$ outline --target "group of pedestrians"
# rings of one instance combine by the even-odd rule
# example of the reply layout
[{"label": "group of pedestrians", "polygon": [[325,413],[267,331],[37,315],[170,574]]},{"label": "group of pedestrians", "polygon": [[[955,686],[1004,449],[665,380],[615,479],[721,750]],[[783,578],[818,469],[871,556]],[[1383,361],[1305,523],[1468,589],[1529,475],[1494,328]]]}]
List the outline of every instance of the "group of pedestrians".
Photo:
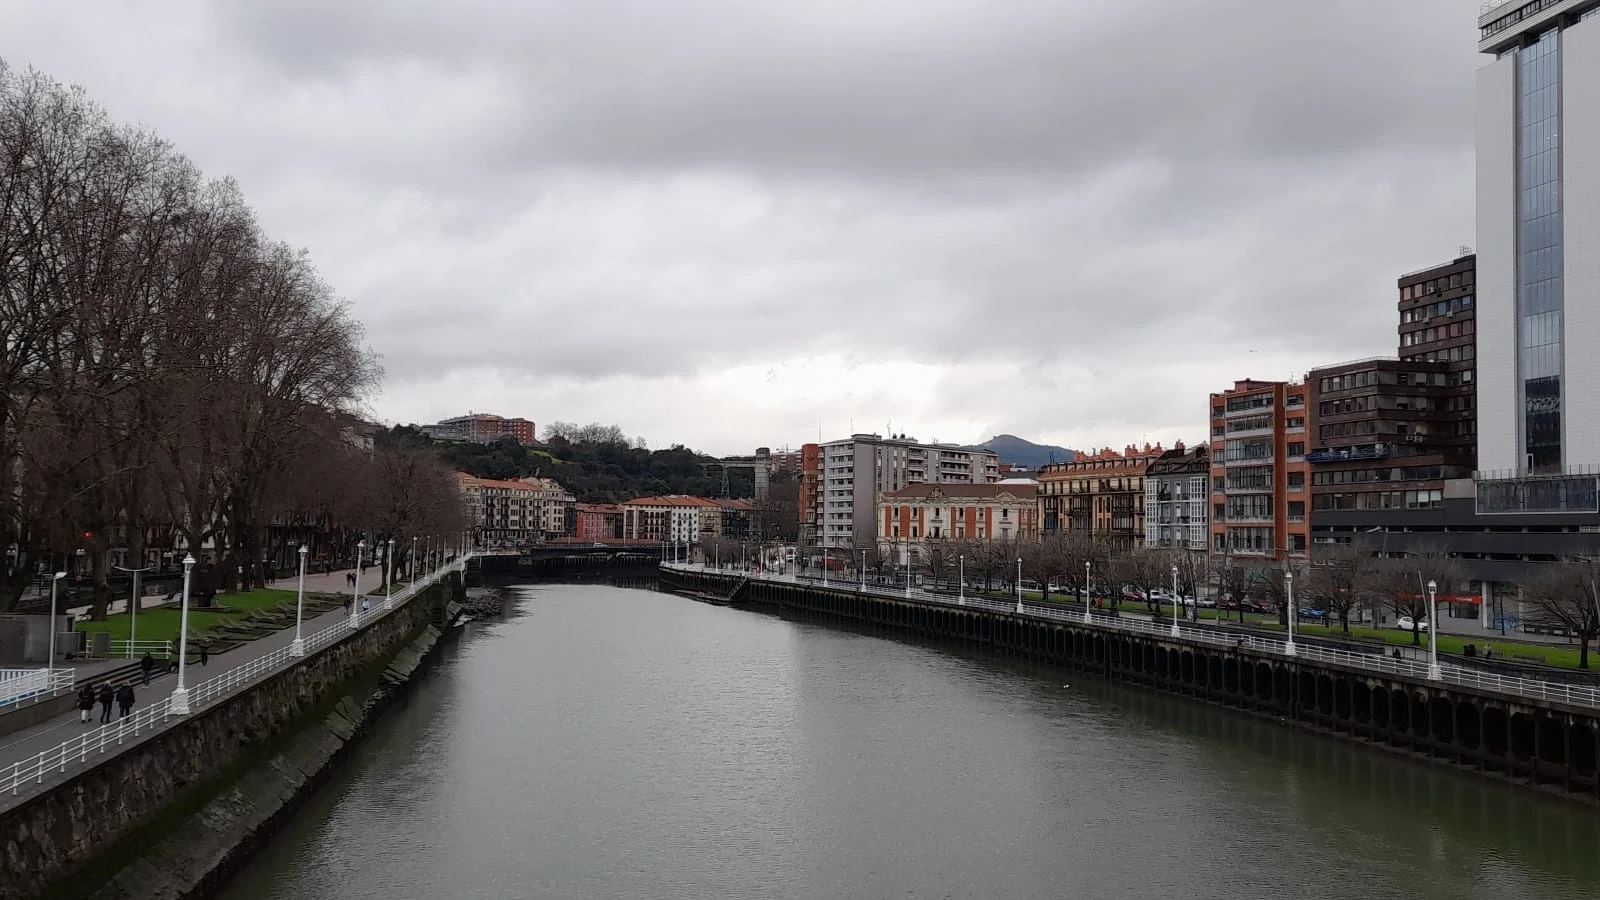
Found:
[{"label": "group of pedestrians", "polygon": [[81,723],[90,724],[92,711],[97,704],[101,707],[99,723],[108,725],[112,720],[112,709],[114,702],[119,710],[118,719],[129,717],[136,698],[132,682],[126,682],[115,686],[110,682],[103,682],[97,687],[87,684],[80,689],[78,696]]}]

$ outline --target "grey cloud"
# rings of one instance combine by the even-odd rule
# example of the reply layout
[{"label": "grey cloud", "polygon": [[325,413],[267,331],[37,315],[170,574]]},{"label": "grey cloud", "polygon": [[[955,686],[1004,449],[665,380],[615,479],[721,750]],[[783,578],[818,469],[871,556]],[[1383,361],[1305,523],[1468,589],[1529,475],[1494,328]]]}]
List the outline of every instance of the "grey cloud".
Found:
[{"label": "grey cloud", "polygon": [[[1394,351],[1394,275],[1445,258],[1471,237],[1470,142],[1474,4],[1461,0],[1315,2],[954,0],[856,5],[733,2],[414,0],[237,0],[170,12],[191,22],[204,67],[186,73],[226,97],[197,120],[179,95],[153,97],[145,85],[182,83],[184,54],[136,66],[118,31],[183,34],[158,18],[109,19],[101,34],[79,37],[52,3],[0,14],[0,54],[38,63],[173,137],[215,173],[238,172],[274,234],[310,248],[332,282],[354,300],[394,384],[406,390],[487,366],[560,385],[563,399],[616,375],[661,380],[816,354],[938,362],[953,373],[931,396],[985,429],[1033,433],[1065,421],[1114,429],[1190,428],[1204,400],[1259,348],[1281,369]],[[1014,367],[1012,382],[960,387],[968,369],[998,362]],[[654,417],[699,408],[670,389]]]}]

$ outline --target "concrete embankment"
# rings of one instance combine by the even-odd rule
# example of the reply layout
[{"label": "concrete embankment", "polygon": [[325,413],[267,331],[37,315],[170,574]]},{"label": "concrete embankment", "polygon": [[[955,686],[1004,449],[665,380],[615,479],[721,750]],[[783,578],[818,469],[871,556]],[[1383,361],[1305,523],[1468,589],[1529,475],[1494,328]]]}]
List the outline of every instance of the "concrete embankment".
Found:
[{"label": "concrete embankment", "polygon": [[377,685],[366,696],[343,695],[327,715],[292,735],[286,745],[226,788],[174,831],[143,850],[91,897],[102,900],[161,900],[209,896],[219,890],[336,767],[382,712],[396,700],[426,663],[444,635],[439,628],[430,626],[398,653],[382,671]]},{"label": "concrete embankment", "polygon": [[364,629],[136,744],[0,815],[0,900],[31,898],[189,898],[210,896],[333,768],[352,744],[416,673],[440,640],[441,630],[461,615],[462,586],[453,575]]}]

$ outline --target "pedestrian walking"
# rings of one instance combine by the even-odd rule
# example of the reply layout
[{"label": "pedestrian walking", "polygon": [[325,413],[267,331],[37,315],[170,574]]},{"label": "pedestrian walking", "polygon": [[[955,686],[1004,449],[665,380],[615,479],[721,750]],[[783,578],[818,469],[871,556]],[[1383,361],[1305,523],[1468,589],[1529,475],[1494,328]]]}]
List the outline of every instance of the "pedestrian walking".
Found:
[{"label": "pedestrian walking", "polygon": [[115,693],[110,683],[108,682],[101,685],[96,696],[101,708],[100,723],[105,724],[110,722]]},{"label": "pedestrian walking", "polygon": [[116,692],[116,700],[119,707],[119,718],[127,718],[135,701],[135,696],[131,681],[120,686]]},{"label": "pedestrian walking", "polygon": [[1492,644],[1488,642],[1485,642],[1483,654],[1484,658],[1488,659],[1492,657],[1493,651]]},{"label": "pedestrian walking", "polygon": [[154,666],[154,660],[148,651],[140,660],[140,668],[143,685],[148,686]]},{"label": "pedestrian walking", "polygon": [[370,600],[365,598],[364,598],[362,602],[362,611],[365,612],[370,611]]},{"label": "pedestrian walking", "polygon": [[208,647],[206,643],[201,643],[199,646],[199,661],[201,666],[206,666],[209,655]]},{"label": "pedestrian walking", "polygon": [[96,700],[95,691],[91,685],[85,684],[78,693],[78,707],[80,711],[80,722],[85,724],[90,722],[90,714],[94,707]]}]

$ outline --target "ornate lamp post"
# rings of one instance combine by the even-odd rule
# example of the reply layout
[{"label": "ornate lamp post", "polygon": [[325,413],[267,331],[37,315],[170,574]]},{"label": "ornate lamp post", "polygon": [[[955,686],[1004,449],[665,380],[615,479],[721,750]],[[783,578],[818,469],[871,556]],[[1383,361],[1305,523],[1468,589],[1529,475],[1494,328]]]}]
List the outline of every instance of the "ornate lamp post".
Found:
[{"label": "ornate lamp post", "polygon": [[192,570],[196,562],[191,552],[182,560],[184,574],[180,621],[179,659],[178,664],[177,683],[170,697],[169,710],[173,715],[187,715],[190,711],[186,681],[186,667],[189,601],[191,586]]},{"label": "ornate lamp post", "polygon": [[291,643],[288,654],[292,657],[302,657],[305,652],[302,630],[303,611],[305,591],[305,580],[307,567],[308,547],[303,543],[298,549],[299,567],[296,625],[295,637]]}]

